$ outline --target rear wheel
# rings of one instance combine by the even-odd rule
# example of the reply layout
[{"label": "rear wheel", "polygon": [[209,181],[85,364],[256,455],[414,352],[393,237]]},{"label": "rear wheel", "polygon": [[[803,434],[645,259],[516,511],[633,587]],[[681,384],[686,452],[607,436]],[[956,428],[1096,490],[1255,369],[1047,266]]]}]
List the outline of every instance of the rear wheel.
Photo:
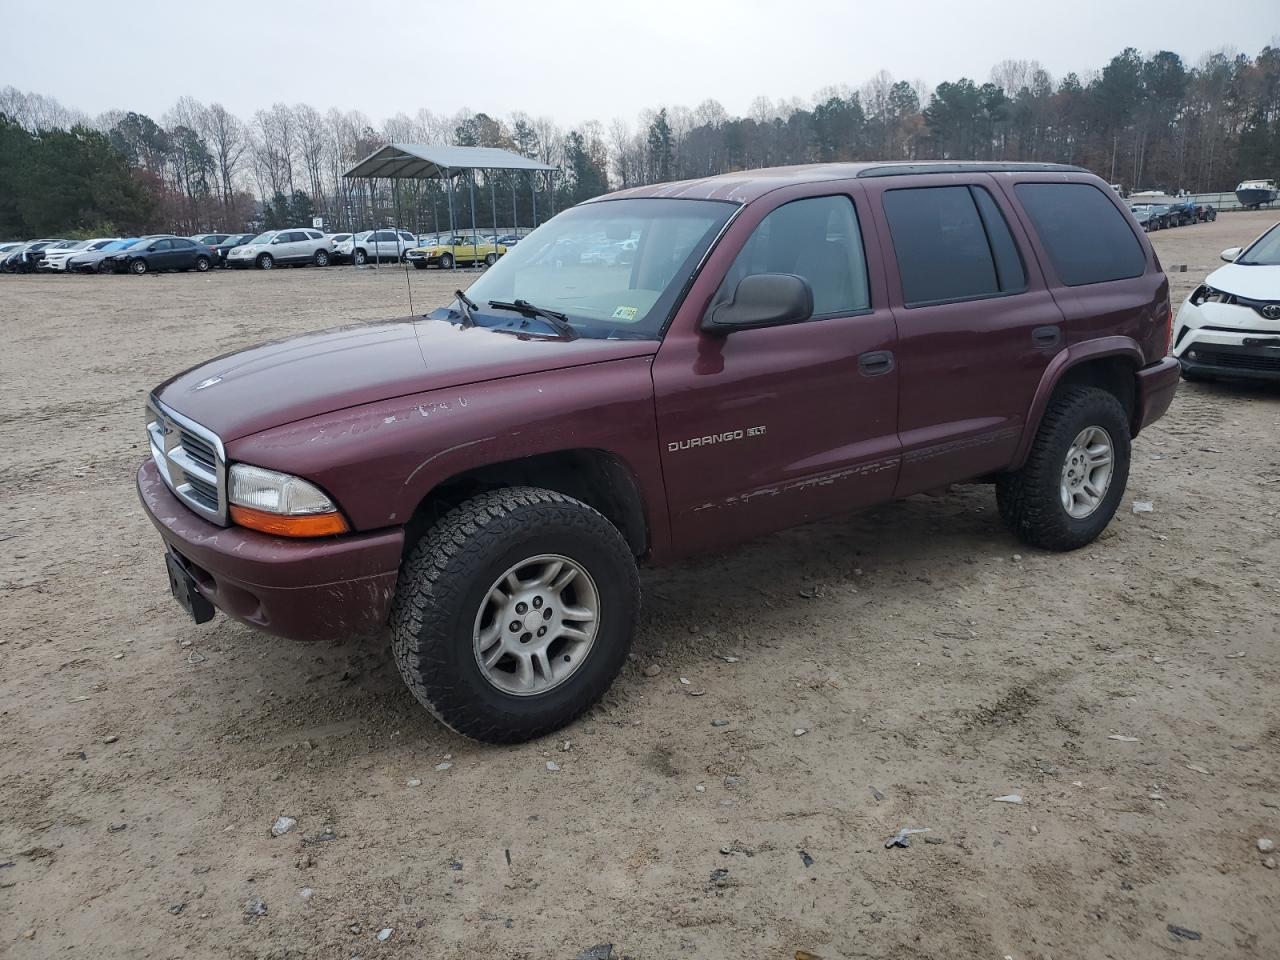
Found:
[{"label": "rear wheel", "polygon": [[484,259],[484,261],[487,266],[491,266],[496,263],[497,259],[498,259],[496,253],[489,253]]},{"label": "rear wheel", "polygon": [[259,255],[256,259],[255,263],[258,268],[264,270],[270,270],[274,268],[275,264],[275,259],[270,255],[265,253]]},{"label": "rear wheel", "polygon": [[1129,424],[1125,411],[1114,395],[1096,387],[1072,387],[1055,396],[1044,415],[1024,468],[999,478],[995,487],[1001,518],[1018,537],[1030,544],[1052,550],[1072,550],[1092,542],[1110,522],[1124,493],[1129,470],[1130,454]]},{"label": "rear wheel", "polygon": [[573,721],[601,697],[622,667],[631,643],[640,593],[635,561],[620,532],[596,510],[573,498],[541,488],[517,487],[485,492],[463,503],[438,522],[415,546],[401,568],[391,619],[394,655],[401,674],[417,699],[444,724],[469,737],[495,743],[519,742],[545,735]]},{"label": "rear wheel", "polygon": [[313,260],[314,264],[319,267],[324,267],[330,264],[330,258],[328,252],[322,249],[316,251]]},{"label": "rear wheel", "polygon": [[206,272],[210,269],[211,263],[208,257],[202,256],[198,256],[195,261],[195,269],[199,272]]},{"label": "rear wheel", "polygon": [[136,275],[140,275],[145,274],[148,270],[148,264],[144,259],[138,258],[130,262],[129,267],[130,272]]}]

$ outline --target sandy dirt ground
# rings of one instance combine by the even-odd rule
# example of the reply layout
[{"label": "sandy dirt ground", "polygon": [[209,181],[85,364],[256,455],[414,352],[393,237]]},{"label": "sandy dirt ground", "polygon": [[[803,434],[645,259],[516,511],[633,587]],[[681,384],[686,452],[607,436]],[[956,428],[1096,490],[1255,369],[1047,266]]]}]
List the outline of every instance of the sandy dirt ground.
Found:
[{"label": "sandy dirt ground", "polygon": [[[0,956],[26,958],[572,958],[601,943],[630,958],[792,958],[799,949],[827,958],[1273,958],[1280,955],[1280,869],[1267,869],[1255,841],[1280,837],[1280,391],[1252,386],[1183,386],[1169,415],[1136,441],[1131,482],[1119,515],[1097,544],[1067,556],[1018,545],[999,524],[990,487],[912,500],[769,537],[731,554],[644,573],[645,607],[633,659],[604,703],[561,736],[513,748],[484,747],[451,735],[420,709],[399,680],[385,643],[299,644],[270,639],[222,618],[196,628],[168,596],[159,539],[139,508],[132,479],[144,452],[143,395],[172,372],[215,354],[295,331],[407,313],[405,273],[336,268],[150,277],[0,278]],[[1240,214],[1152,236],[1180,299],[1216,264],[1219,249],[1251,239],[1275,216]],[[447,299],[454,277],[409,273],[419,311]],[[900,827],[930,828],[906,849],[884,847]],[[269,831],[281,814],[298,822],[280,838]],[[1155,512],[1134,515],[1133,500],[1152,501]]]}]

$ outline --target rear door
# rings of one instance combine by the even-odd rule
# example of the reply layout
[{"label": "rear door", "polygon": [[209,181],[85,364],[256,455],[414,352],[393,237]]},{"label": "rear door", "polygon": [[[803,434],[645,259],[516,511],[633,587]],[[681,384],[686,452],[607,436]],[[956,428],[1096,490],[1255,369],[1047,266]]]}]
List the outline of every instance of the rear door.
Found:
[{"label": "rear door", "polygon": [[[702,272],[654,360],[653,379],[673,545],[680,552],[714,548],[783,527],[891,499],[900,457],[896,429],[898,377],[893,355],[897,339],[885,289],[883,268],[864,194],[851,180],[814,197],[812,187],[782,189],[751,204],[731,225]],[[814,293],[814,316],[806,322],[720,334],[700,330],[704,313],[731,295],[743,277],[761,273],[787,273],[805,277]]]},{"label": "rear door", "polygon": [[881,230],[881,245],[890,270],[889,293],[899,337],[899,427],[903,460],[895,494],[904,496],[1004,469],[1013,461],[1035,391],[1050,361],[1065,345],[1063,317],[1046,285],[1008,200],[985,173],[865,180]]},{"label": "rear door", "polygon": [[1168,283],[1148,242],[1107,188],[1090,182],[1066,182],[1025,175],[1005,186],[1018,200],[1033,245],[1066,318],[1068,344],[1120,336],[1136,344],[1148,364],[1165,354],[1169,315]]},{"label": "rear door", "polygon": [[170,256],[172,269],[189,269],[194,267],[196,255],[198,251],[195,242],[185,238],[178,238],[170,241],[172,248]]}]

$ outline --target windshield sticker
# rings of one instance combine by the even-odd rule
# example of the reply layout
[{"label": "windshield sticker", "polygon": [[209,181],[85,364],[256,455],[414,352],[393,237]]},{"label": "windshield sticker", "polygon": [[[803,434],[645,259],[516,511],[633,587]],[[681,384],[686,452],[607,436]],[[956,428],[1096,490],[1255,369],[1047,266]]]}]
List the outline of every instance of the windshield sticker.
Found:
[{"label": "windshield sticker", "polygon": [[627,322],[634,322],[639,308],[626,306],[618,306],[612,314],[612,319]]}]

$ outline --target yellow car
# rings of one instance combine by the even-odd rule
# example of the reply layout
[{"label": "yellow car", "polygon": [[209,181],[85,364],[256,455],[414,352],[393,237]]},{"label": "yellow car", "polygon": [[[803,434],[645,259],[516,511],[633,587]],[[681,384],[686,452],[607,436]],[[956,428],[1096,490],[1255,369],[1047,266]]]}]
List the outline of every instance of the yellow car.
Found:
[{"label": "yellow car", "polygon": [[408,250],[405,257],[416,269],[425,269],[429,266],[438,266],[444,269],[450,269],[455,265],[483,263],[490,266],[508,251],[503,245],[477,239],[474,243],[471,237],[463,235],[454,235],[449,242],[442,241],[438,243]]}]

